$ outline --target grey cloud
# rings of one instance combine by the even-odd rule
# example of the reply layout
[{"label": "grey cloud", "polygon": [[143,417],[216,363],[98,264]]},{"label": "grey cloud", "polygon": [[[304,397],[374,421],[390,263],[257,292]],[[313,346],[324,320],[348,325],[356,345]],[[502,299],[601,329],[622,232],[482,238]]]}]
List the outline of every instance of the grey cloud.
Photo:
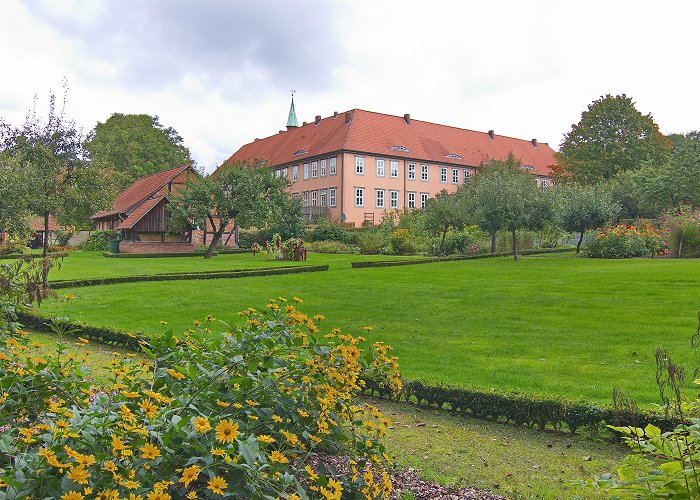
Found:
[{"label": "grey cloud", "polygon": [[209,89],[221,91],[232,97],[253,97],[260,88],[271,88],[286,91],[295,86],[310,92],[327,88],[333,84],[333,66],[345,62],[345,54],[338,36],[333,29],[334,19],[339,13],[337,4],[321,0],[287,1],[211,1],[163,0],[143,1],[135,0],[109,1],[89,21],[74,11],[59,11],[31,1],[27,6],[33,16],[45,22],[61,35],[77,40],[82,51],[88,56],[117,67],[117,83],[141,89],[157,88],[178,83],[188,72],[201,79]]}]

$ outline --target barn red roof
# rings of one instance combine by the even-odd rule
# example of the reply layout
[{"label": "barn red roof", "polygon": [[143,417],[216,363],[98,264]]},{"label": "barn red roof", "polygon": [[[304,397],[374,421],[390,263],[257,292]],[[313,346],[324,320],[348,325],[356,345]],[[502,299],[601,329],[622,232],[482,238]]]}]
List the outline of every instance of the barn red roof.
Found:
[{"label": "barn red roof", "polygon": [[152,209],[159,203],[167,197],[162,196],[152,198],[148,199],[140,205],[124,220],[117,226],[117,229],[131,229]]},{"label": "barn red roof", "polygon": [[434,163],[453,164],[476,167],[490,160],[503,160],[511,153],[525,165],[532,165],[531,173],[548,176],[551,166],[555,164],[554,152],[547,144],[470,130],[391,115],[356,109],[339,114],[244,145],[223,164],[263,159],[273,166],[302,162],[307,158],[342,150],[369,153],[379,156],[401,157]]},{"label": "barn red roof", "polygon": [[[29,219],[29,224],[32,231],[44,231],[45,228],[44,219],[43,217],[33,217]],[[55,231],[57,226],[57,221],[54,216],[50,214],[48,223],[49,227],[49,231]]]}]

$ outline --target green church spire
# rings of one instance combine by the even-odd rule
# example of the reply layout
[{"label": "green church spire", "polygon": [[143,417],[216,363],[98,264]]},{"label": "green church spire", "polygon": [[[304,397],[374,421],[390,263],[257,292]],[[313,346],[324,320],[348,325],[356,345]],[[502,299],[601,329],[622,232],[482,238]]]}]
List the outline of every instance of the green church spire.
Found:
[{"label": "green church spire", "polygon": [[287,129],[289,130],[293,128],[297,128],[298,124],[294,105],[293,97],[294,91],[292,91],[292,95],[291,104],[288,117],[287,125]]}]

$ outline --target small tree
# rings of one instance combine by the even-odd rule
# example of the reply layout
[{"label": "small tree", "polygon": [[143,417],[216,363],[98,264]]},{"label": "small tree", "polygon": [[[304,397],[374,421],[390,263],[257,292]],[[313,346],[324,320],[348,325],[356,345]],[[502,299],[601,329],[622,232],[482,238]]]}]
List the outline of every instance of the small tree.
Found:
[{"label": "small tree", "polygon": [[460,198],[454,195],[449,195],[447,191],[443,189],[436,197],[429,200],[424,210],[423,224],[428,231],[434,233],[442,233],[439,249],[440,254],[444,254],[444,244],[447,232],[451,227],[458,230],[464,227],[466,219],[466,213],[460,206]]},{"label": "small tree", "polygon": [[62,223],[83,222],[98,209],[106,206],[111,193],[109,177],[88,161],[83,145],[83,137],[74,122],[64,117],[63,110],[56,112],[56,96],[50,93],[48,117],[44,123],[39,119],[35,109],[29,113],[22,127],[16,128],[6,123],[0,124],[0,153],[7,158],[11,158],[18,169],[14,174],[0,180],[0,184],[5,184],[4,188],[15,195],[19,201],[14,208],[21,214],[31,214],[41,217],[44,222],[43,255],[44,259],[43,284],[44,295],[48,292],[48,275],[51,266],[48,257],[49,231],[49,214],[54,215]]},{"label": "small tree", "polygon": [[576,246],[576,253],[578,254],[583,240],[585,231],[601,227],[615,219],[620,212],[621,206],[612,200],[609,190],[603,187],[571,185],[556,190],[556,213],[559,221],[564,230],[571,232],[577,232],[580,236]]},{"label": "small tree", "polygon": [[278,220],[284,208],[283,202],[287,202],[288,195],[284,190],[288,182],[285,178],[277,178],[266,169],[259,169],[247,163],[223,167],[211,175],[198,181],[189,182],[186,189],[172,199],[169,206],[172,216],[170,220],[171,227],[179,227],[190,220],[196,223],[208,223],[212,229],[213,237],[205,257],[210,259],[226,228],[234,219],[240,227],[263,226],[274,220]]}]

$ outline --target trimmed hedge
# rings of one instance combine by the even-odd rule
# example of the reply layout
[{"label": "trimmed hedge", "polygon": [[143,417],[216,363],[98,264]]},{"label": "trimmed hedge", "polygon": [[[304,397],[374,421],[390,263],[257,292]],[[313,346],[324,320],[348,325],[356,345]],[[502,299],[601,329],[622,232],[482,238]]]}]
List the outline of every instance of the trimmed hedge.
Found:
[{"label": "trimmed hedge", "polygon": [[[497,257],[512,256],[512,252],[508,253],[483,254],[451,256],[443,257],[432,257],[416,259],[377,261],[373,261],[351,262],[352,268],[386,267],[419,264],[426,264],[439,262],[480,259]],[[525,250],[517,252],[519,256],[525,256],[538,254],[561,253],[571,252],[572,248],[562,248],[560,249],[541,249]]]},{"label": "trimmed hedge", "polygon": [[[122,330],[102,326],[98,326],[87,324],[77,321],[60,320],[62,323],[68,327],[69,334],[76,337],[82,337],[100,343],[112,346],[117,346],[138,351],[142,342],[148,342],[148,338],[144,337]],[[16,315],[20,323],[29,329],[51,333],[55,333],[50,325],[54,317],[46,316],[34,309],[17,309]]]},{"label": "trimmed hedge", "polygon": [[192,273],[174,273],[147,275],[139,275],[73,280],[51,281],[50,285],[52,289],[74,288],[88,286],[103,285],[121,283],[155,281],[200,280],[226,278],[240,278],[254,276],[262,276],[328,271],[329,265],[317,265],[315,266],[286,266],[265,268],[212,271],[207,271]]},{"label": "trimmed hedge", "polygon": [[[101,254],[105,257],[116,258],[150,258],[173,257],[203,257],[207,252],[184,252],[180,253],[176,252],[168,253],[144,253],[146,254],[138,253],[113,253],[106,251]],[[217,255],[217,251],[212,255]]]},{"label": "trimmed hedge", "polygon": [[[605,424],[614,425],[633,425],[643,428],[647,423],[651,423],[665,431],[673,429],[677,423],[661,414],[653,413],[634,413],[590,404],[584,401],[572,401],[561,398],[549,399],[531,395],[493,391],[488,392],[472,389],[453,387],[443,384],[433,385],[419,381],[405,381],[403,391],[396,400],[416,403],[420,405],[448,409],[463,415],[522,426],[536,427],[540,429],[551,427],[558,430],[567,430],[574,433],[581,428],[586,428],[595,433]],[[371,380],[365,380],[367,393],[373,396],[393,399],[388,390]]]},{"label": "trimmed hedge", "polygon": [[223,249],[217,250],[216,254],[217,253],[222,255],[229,254],[242,254],[247,253],[248,255],[252,251],[248,248],[233,248],[231,249]]},{"label": "trimmed hedge", "polygon": [[[26,258],[35,259],[39,258],[39,259],[43,258],[43,254],[8,254],[0,257],[0,259],[13,259]],[[50,257],[58,257],[62,258],[68,256],[70,252],[64,251],[60,252],[50,253],[47,255]]]}]

